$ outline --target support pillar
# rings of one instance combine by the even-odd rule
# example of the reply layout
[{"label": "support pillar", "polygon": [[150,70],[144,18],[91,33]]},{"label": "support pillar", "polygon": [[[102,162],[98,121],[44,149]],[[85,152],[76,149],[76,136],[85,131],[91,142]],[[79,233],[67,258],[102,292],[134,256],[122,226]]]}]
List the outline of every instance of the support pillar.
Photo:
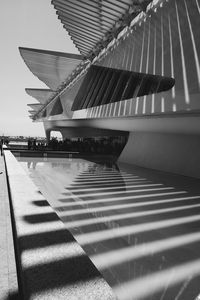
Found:
[{"label": "support pillar", "polygon": [[50,130],[46,130],[45,132],[47,141],[47,145],[50,141],[50,137],[51,131]]}]

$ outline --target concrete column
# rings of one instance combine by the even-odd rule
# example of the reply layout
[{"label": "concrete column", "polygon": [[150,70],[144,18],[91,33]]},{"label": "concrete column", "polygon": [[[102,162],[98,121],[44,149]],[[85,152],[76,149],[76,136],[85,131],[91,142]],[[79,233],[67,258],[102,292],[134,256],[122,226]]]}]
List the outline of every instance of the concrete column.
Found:
[{"label": "concrete column", "polygon": [[51,131],[49,130],[45,130],[46,137],[47,139],[47,143],[49,143],[50,139],[50,137]]}]

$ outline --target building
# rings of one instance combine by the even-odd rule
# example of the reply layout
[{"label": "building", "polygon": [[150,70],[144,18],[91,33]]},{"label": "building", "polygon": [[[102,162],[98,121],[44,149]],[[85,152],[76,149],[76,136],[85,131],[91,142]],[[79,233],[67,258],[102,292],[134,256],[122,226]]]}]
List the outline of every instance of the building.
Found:
[{"label": "building", "polygon": [[32,121],[42,121],[48,138],[52,130],[60,131],[63,137],[109,135],[114,135],[119,132],[129,132],[129,139],[119,159],[120,161],[134,164],[145,167],[196,177],[200,177],[200,78],[200,41],[199,37],[200,19],[200,5],[198,0],[106,0],[102,2],[89,0],[73,1],[51,0],[59,19],[80,51],[80,55],[25,48],[20,48],[20,53],[30,70],[47,85],[49,89],[26,89],[27,93],[38,100],[40,104],[30,104]]}]

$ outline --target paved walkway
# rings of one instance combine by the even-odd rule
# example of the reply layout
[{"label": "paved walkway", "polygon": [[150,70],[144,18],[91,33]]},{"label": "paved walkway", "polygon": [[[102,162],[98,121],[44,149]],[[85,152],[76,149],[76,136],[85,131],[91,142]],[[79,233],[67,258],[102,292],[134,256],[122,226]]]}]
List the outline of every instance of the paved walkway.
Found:
[{"label": "paved walkway", "polygon": [[19,299],[17,295],[18,287],[17,281],[15,260],[12,233],[11,221],[10,214],[8,193],[7,186],[5,170],[4,160],[2,156],[0,156],[0,210],[1,214],[0,219],[0,299],[2,300]]}]

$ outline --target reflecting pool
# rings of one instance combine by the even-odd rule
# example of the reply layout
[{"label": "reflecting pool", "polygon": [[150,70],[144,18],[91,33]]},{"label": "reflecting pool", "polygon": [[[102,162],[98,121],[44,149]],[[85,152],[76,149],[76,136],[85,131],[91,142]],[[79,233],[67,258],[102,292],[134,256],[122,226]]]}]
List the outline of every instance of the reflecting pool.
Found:
[{"label": "reflecting pool", "polygon": [[64,223],[67,229],[71,232],[114,291],[119,299],[146,299],[150,300],[193,299],[197,298],[200,293],[200,188],[200,180],[185,177],[146,169],[134,166],[104,162],[95,163],[81,159],[37,158],[19,157],[18,160]]}]

